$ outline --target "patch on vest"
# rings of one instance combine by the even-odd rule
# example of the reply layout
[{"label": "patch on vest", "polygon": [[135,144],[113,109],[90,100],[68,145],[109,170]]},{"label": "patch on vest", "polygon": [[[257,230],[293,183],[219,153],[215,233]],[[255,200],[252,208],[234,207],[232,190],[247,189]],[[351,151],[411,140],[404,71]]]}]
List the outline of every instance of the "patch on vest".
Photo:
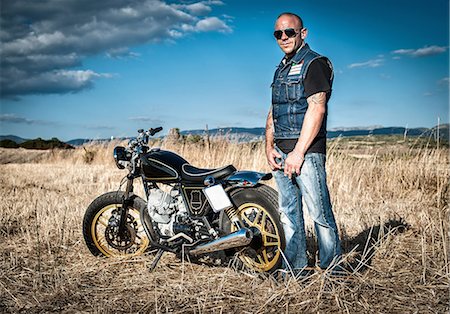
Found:
[{"label": "patch on vest", "polygon": [[298,64],[293,63],[288,74],[288,76],[295,75],[299,75],[301,71],[304,62],[303,60]]}]

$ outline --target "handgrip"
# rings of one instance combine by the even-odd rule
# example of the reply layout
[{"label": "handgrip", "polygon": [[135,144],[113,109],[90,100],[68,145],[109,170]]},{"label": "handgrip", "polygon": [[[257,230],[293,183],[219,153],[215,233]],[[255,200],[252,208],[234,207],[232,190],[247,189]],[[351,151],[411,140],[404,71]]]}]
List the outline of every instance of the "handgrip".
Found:
[{"label": "handgrip", "polygon": [[152,127],[149,131],[149,134],[152,136],[157,133],[161,131],[162,130],[164,129],[162,127],[158,127],[154,129]]}]

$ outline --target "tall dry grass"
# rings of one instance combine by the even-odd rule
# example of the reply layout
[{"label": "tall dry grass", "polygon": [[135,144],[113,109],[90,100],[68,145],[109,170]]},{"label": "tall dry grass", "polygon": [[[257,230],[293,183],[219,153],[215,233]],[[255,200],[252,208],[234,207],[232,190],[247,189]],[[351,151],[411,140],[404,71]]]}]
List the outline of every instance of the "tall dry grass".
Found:
[{"label": "tall dry grass", "polygon": [[[89,145],[69,151],[50,151],[0,150],[1,173],[0,264],[0,312],[55,312],[232,313],[324,312],[363,313],[443,313],[449,311],[449,192],[449,158],[447,149],[385,147],[371,148],[354,155],[338,141],[331,143],[327,159],[328,182],[344,250],[344,259],[350,270],[349,276],[341,278],[332,277],[327,271],[318,271],[305,280],[277,282],[270,277],[237,271],[231,267],[185,263],[166,253],[154,273],[146,271],[152,257],[144,256],[129,260],[106,260],[93,257],[84,245],[81,232],[81,224],[85,208],[99,194],[116,189],[125,172],[117,169],[111,157],[113,146],[119,143]],[[222,141],[213,141],[208,145],[181,143],[154,143],[180,154],[194,165],[206,168],[232,163],[239,169],[268,171],[261,143],[233,144]],[[315,262],[317,248],[309,221],[308,243],[311,263]]]}]

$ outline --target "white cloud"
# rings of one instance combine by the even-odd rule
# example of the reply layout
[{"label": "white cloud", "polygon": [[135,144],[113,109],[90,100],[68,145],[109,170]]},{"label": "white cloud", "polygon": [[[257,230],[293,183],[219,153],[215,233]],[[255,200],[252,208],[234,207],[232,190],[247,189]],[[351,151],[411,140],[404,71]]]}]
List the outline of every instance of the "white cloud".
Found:
[{"label": "white cloud", "polygon": [[[212,10],[212,5],[222,5],[222,1],[202,1],[190,4],[167,3],[162,0],[111,0],[107,2],[86,0],[68,1],[43,0],[38,2],[22,0],[2,2],[2,21],[0,36],[1,43],[0,56],[2,70],[0,76],[0,97],[10,97],[31,94],[70,92],[71,85],[74,92],[91,87],[93,79],[107,76],[88,69],[81,72],[72,71],[74,66],[80,67],[86,57],[103,53],[113,58],[135,57],[139,55],[129,51],[129,46],[175,40],[188,34],[198,32],[232,32],[227,22],[217,17],[206,17]],[[51,85],[45,87],[45,82]]]},{"label": "white cloud", "polygon": [[215,31],[226,32],[231,32],[231,28],[223,21],[216,17],[210,17],[202,20],[198,21],[195,27],[195,30],[201,32]]},{"label": "white cloud", "polygon": [[187,5],[186,7],[188,11],[196,15],[203,15],[208,14],[212,10],[210,6],[208,6],[203,3],[193,3],[195,4]]},{"label": "white cloud", "polygon": [[400,49],[392,51],[391,53],[398,57],[399,56],[421,57],[423,57],[435,55],[443,53],[447,51],[448,47],[432,45],[417,49]]},{"label": "white cloud", "polygon": [[352,69],[355,68],[374,68],[382,66],[384,62],[384,59],[382,58],[378,58],[376,59],[372,59],[365,62],[358,63],[354,63],[349,65],[348,68]]},{"label": "white cloud", "polygon": [[93,86],[93,81],[98,78],[110,78],[115,75],[108,73],[97,73],[91,70],[55,70],[37,74],[37,75],[28,76],[23,72],[15,75],[21,79],[12,81],[2,82],[2,85],[6,87],[11,94],[19,94],[23,95],[28,94],[63,93],[77,92]]}]

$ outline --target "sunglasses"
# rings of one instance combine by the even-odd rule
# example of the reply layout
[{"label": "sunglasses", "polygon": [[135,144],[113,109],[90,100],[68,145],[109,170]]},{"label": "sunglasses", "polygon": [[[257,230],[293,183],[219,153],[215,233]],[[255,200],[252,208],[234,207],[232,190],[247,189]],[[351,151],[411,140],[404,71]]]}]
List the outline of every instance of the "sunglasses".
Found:
[{"label": "sunglasses", "polygon": [[287,28],[283,30],[278,30],[274,31],[274,37],[278,40],[282,38],[282,37],[283,31],[287,37],[290,38],[294,37],[298,34],[297,33],[294,28]]}]

